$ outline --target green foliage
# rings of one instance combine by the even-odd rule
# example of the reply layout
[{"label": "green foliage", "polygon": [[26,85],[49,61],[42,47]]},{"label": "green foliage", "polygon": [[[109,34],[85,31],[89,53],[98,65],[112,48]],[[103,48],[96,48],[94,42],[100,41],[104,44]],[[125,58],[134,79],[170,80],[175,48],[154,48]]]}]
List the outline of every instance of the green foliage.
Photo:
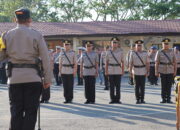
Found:
[{"label": "green foliage", "polygon": [[24,7],[29,8],[32,12],[33,21],[62,22],[79,22],[87,20],[96,21],[107,21],[130,20],[147,20],[170,19],[180,19],[180,0],[0,0],[0,22],[12,22],[14,17],[14,11],[20,7]]}]

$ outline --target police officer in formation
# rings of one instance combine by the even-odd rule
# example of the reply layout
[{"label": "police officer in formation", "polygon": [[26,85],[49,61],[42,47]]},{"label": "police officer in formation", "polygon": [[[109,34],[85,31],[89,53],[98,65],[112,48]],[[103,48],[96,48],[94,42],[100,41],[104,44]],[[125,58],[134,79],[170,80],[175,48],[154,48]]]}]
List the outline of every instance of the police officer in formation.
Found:
[{"label": "police officer in formation", "polygon": [[132,52],[130,58],[130,73],[133,78],[134,78],[135,86],[135,95],[137,102],[136,100],[136,104],[138,104],[145,103],[144,99],[145,95],[145,84],[146,76],[148,76],[149,70],[149,64],[148,55],[146,51],[143,51],[143,41],[141,40],[139,40],[135,42],[135,51]]},{"label": "police officer in formation", "polygon": [[81,62],[80,61],[82,53],[84,50],[84,48],[83,47],[79,47],[78,49],[77,62],[77,74],[78,84],[76,85],[83,85],[83,78],[81,78],[80,73],[80,68]]},{"label": "police officer in formation", "polygon": [[161,93],[162,101],[159,103],[172,103],[171,98],[171,88],[174,80],[173,80],[176,75],[176,69],[177,64],[176,63],[176,58],[173,49],[170,49],[169,46],[170,39],[166,38],[162,40],[162,49],[158,51],[155,60],[156,64],[155,66],[155,70],[156,76],[159,76],[160,74],[161,80]]},{"label": "police officer in formation", "polygon": [[149,80],[151,85],[159,85],[157,84],[158,78],[155,74],[155,57],[157,52],[157,48],[154,46],[153,45],[150,49],[150,51],[148,55],[149,55],[150,67],[149,76]]},{"label": "police officer in formation", "polygon": [[124,73],[124,63],[123,50],[118,48],[119,42],[120,42],[118,38],[116,37],[115,37],[111,39],[111,48],[106,54],[106,61],[105,72],[108,77],[109,75],[110,89],[110,97],[111,101],[109,102],[110,104],[115,103],[120,103],[121,105],[120,96],[121,98],[120,92],[121,94],[121,77]]},{"label": "police officer in formation", "polygon": [[104,90],[109,90],[110,85],[108,76],[106,75],[105,74],[105,67],[106,59],[106,55],[107,51],[111,48],[108,46],[107,46],[103,49],[105,50],[101,53],[100,62],[100,69],[103,73],[104,79],[104,83],[105,87]]},{"label": "police officer in formation", "polygon": [[[11,113],[10,126],[9,130],[34,130],[36,122],[37,115],[37,111],[39,104],[39,100],[42,89],[42,87],[47,88],[50,86],[52,73],[51,75],[50,63],[47,46],[42,35],[37,31],[30,28],[30,25],[32,21],[30,15],[30,10],[22,8],[15,11],[16,20],[17,24],[17,27],[7,32],[3,37],[3,41],[5,45],[5,49],[0,51],[0,61],[4,60],[4,59],[8,58],[8,79],[9,89],[10,111]],[[38,71],[36,61],[40,56],[44,70],[44,87],[42,84],[40,75],[38,75]]]},{"label": "police officer in formation", "polygon": [[61,51],[62,50],[60,46],[56,46],[56,53],[55,51],[53,58],[54,56],[54,67],[53,71],[56,82],[57,87],[58,86],[61,85],[62,81],[60,76],[59,73],[59,59]]},{"label": "police officer in formation", "polygon": [[62,79],[63,86],[64,90],[64,96],[65,100],[64,103],[72,103],[73,97],[73,93],[74,79],[74,75],[75,77],[77,70],[76,57],[75,50],[74,52],[71,48],[71,42],[67,40],[65,41],[64,42],[64,47],[65,49],[61,52],[59,60],[59,68]]},{"label": "police officer in formation", "polygon": [[95,102],[95,90],[96,78],[98,75],[98,66],[99,62],[98,55],[93,49],[93,45],[92,41],[87,41],[86,44],[86,51],[84,52],[83,53],[81,57],[81,77],[85,78],[84,79],[85,91],[85,98],[87,99],[85,103],[86,104],[94,104]]},{"label": "police officer in formation", "polygon": [[[128,52],[126,56],[126,66],[128,71],[129,69],[130,63],[129,65],[130,61],[130,57],[131,53],[135,50],[135,44],[131,44],[130,50]],[[130,75],[129,74],[129,79],[128,83],[131,85],[134,85],[133,77]]]},{"label": "police officer in formation", "polygon": [[180,76],[180,48],[179,47],[175,47],[174,49],[176,60],[177,66],[177,70],[176,75]]}]

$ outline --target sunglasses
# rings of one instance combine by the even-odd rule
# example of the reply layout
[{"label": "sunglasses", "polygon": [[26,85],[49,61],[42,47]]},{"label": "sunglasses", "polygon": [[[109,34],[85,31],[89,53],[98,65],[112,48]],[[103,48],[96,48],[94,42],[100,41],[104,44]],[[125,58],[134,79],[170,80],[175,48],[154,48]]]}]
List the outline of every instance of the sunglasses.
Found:
[{"label": "sunglasses", "polygon": [[113,40],[113,44],[118,44],[118,42],[114,41]]},{"label": "sunglasses", "polygon": [[91,45],[87,45],[87,47],[93,47]]},{"label": "sunglasses", "polygon": [[136,46],[140,47],[143,45],[139,44]]},{"label": "sunglasses", "polygon": [[65,46],[71,45],[69,44],[65,44]]}]

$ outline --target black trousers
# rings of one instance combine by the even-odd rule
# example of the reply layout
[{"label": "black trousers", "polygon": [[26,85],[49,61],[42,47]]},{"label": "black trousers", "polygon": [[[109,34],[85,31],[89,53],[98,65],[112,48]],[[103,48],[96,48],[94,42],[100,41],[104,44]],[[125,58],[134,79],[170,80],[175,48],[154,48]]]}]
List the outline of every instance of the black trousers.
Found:
[{"label": "black trousers", "polygon": [[80,77],[80,65],[78,65],[77,70],[77,75],[78,81],[78,85],[83,85],[83,78]]},{"label": "black trousers", "polygon": [[7,84],[7,78],[6,73],[5,66],[2,68],[0,68],[0,83],[3,84]]},{"label": "black trousers", "polygon": [[163,100],[170,100],[171,98],[171,89],[174,79],[174,78],[173,74],[160,74],[161,78],[161,96]]},{"label": "black trousers", "polygon": [[95,102],[95,86],[96,80],[95,76],[84,76],[85,90],[85,98],[88,100],[86,101]]},{"label": "black trousers", "polygon": [[155,76],[155,67],[154,66],[150,66],[150,72],[149,77],[149,81],[153,86],[153,84],[157,84],[158,78],[159,77]]},{"label": "black trousers", "polygon": [[180,68],[177,68],[177,72],[176,75],[180,76]]},{"label": "black trousers", "polygon": [[73,90],[74,82],[74,78],[73,74],[61,74],[63,84],[64,92],[64,96],[66,101],[72,101],[73,97]]},{"label": "black trousers", "polygon": [[45,89],[43,88],[42,90],[41,101],[49,101],[50,97],[50,88]]},{"label": "black trousers", "polygon": [[110,87],[109,79],[107,75],[105,75],[105,69],[103,67],[103,70],[104,82],[105,87],[108,88]]},{"label": "black trousers", "polygon": [[144,75],[134,75],[135,88],[135,92],[136,100],[144,100],[145,92],[145,84],[146,76]]},{"label": "black trousers", "polygon": [[34,130],[37,118],[37,112],[39,104],[39,100],[42,89],[42,84],[39,82],[33,82],[31,83],[12,84],[9,87],[9,91],[10,109],[11,114],[10,125],[10,129],[8,130]]},{"label": "black trousers", "polygon": [[62,83],[61,77],[59,75],[59,64],[56,64],[55,62],[54,66],[54,70],[53,71],[56,82],[57,85],[61,85]]},{"label": "black trousers", "polygon": [[121,93],[120,95],[121,91],[121,75],[109,75],[110,89],[110,97],[112,101],[119,101],[121,97]]}]

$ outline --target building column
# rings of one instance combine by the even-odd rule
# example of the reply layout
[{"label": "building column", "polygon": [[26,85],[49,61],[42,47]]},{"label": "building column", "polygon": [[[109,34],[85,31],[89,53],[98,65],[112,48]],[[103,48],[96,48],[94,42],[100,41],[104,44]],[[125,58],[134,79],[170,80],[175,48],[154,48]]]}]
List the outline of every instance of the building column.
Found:
[{"label": "building column", "polygon": [[80,44],[80,40],[78,38],[74,37],[73,40],[73,50],[77,50],[77,48]]}]

